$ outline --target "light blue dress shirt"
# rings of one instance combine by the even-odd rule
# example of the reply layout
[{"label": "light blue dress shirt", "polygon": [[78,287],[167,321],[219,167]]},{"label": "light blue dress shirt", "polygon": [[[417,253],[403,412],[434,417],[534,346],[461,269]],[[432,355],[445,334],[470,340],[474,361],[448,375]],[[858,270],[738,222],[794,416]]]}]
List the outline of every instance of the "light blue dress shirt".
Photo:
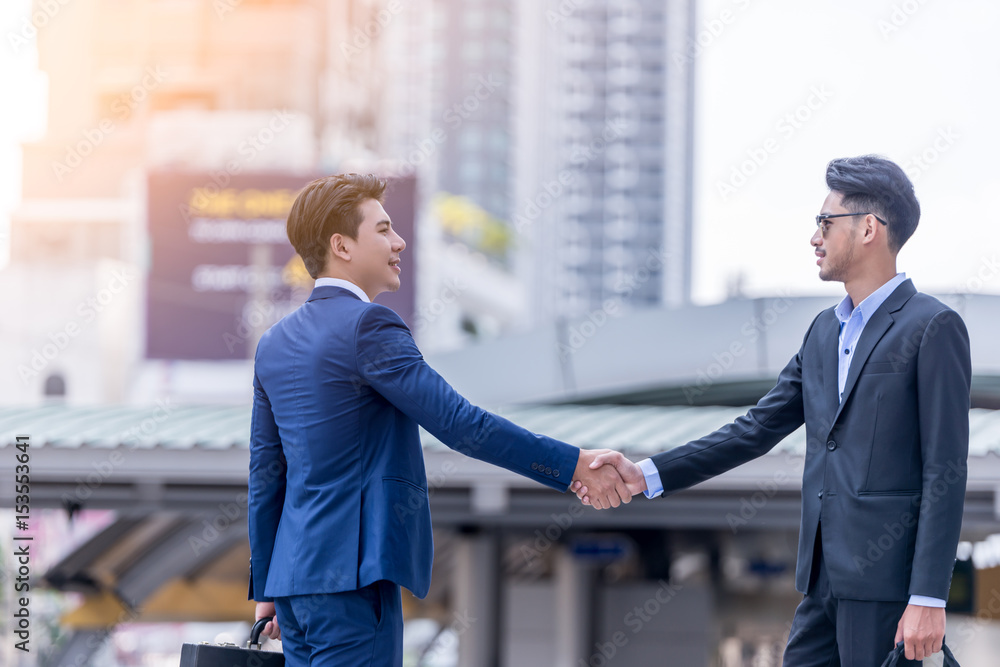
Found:
[{"label": "light blue dress shirt", "polygon": [[905,281],[906,277],[904,273],[897,273],[893,278],[873,292],[856,307],[854,307],[850,295],[845,296],[835,309],[835,313],[841,324],[838,353],[838,396],[842,399],[850,366],[858,341],[865,326],[875,312],[901,283]]},{"label": "light blue dress shirt", "polygon": [[[842,325],[838,341],[838,378],[839,396],[842,398],[850,365],[858,342],[865,326],[875,312],[901,283],[907,279],[905,273],[897,273],[894,277],[876,290],[855,308],[849,294],[835,307],[835,314]],[[656,498],[663,493],[662,482],[655,465],[649,457],[637,463],[644,475],[647,487],[645,494],[647,498]],[[944,608],[946,604],[946,600],[916,595],[911,595],[909,603],[915,605]]]}]

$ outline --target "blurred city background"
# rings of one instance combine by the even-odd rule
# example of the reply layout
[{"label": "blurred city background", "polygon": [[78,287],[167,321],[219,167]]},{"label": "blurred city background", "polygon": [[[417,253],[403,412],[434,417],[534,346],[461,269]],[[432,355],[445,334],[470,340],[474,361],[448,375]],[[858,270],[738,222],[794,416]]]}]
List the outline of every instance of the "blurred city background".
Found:
[{"label": "blurred city background", "polygon": [[[254,608],[247,600],[246,480],[253,349],[262,332],[305,299],[312,284],[284,235],[284,217],[298,189],[318,175],[373,171],[391,179],[385,207],[406,241],[401,291],[379,299],[406,319],[429,362],[470,399],[530,429],[585,447],[611,447],[637,459],[684,443],[735,419],[769,389],[817,312],[842,298],[842,285],[820,283],[808,242],[824,195],[824,164],[833,157],[876,152],[898,161],[914,181],[923,209],[921,226],[900,256],[900,270],[964,315],[972,337],[974,379],[969,489],[949,612],[948,641],[964,667],[992,667],[1000,654],[1000,318],[1000,226],[994,221],[998,93],[990,74],[1000,67],[1000,6],[990,2],[672,0],[6,0],[0,12],[0,455],[0,665],[176,666],[182,642],[245,642]],[[663,502],[642,499],[606,513],[453,452],[424,433],[436,546],[433,589],[423,602],[404,592],[407,666],[777,666],[798,595],[792,588],[805,434],[800,430],[767,456]],[[30,654],[19,649],[16,546],[30,539]],[[17,436],[30,436],[30,517],[25,530],[15,522]]]}]

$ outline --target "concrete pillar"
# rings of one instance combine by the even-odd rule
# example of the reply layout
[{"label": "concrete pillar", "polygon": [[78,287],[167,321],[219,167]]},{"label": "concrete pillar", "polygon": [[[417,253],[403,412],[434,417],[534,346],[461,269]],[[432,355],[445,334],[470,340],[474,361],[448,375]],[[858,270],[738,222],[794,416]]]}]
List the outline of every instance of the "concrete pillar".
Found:
[{"label": "concrete pillar", "polygon": [[455,594],[451,627],[459,634],[458,667],[492,667],[499,664],[498,658],[499,595],[499,542],[496,534],[484,532],[459,536],[456,552],[452,583]]},{"label": "concrete pillar", "polygon": [[573,556],[565,546],[560,546],[555,556],[554,567],[556,606],[556,657],[555,667],[579,667],[582,661],[587,664],[593,618],[594,593],[593,588],[593,570]]}]

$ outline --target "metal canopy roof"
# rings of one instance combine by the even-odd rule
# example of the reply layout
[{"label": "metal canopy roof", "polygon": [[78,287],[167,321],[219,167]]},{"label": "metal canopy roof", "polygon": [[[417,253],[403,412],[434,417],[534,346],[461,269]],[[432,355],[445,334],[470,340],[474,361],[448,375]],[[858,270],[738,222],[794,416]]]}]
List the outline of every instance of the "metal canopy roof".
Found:
[{"label": "metal canopy roof", "polygon": [[[113,406],[99,407],[71,407],[52,405],[33,408],[0,407],[0,448],[15,445],[17,435],[30,435],[32,447],[65,449],[178,450],[247,450],[249,440],[250,406],[173,406],[166,403],[150,407]],[[715,407],[600,405],[528,405],[500,409],[497,413],[526,428],[582,447],[616,449],[637,456],[646,456],[675,447],[702,436],[744,414],[748,407]],[[970,456],[1000,455],[1000,411],[973,408],[970,412]],[[805,451],[804,429],[799,429],[779,445],[777,451],[801,453]],[[445,451],[447,447],[425,431],[421,431],[425,452]]]},{"label": "metal canopy roof", "polygon": [[[250,406],[177,406],[163,404],[149,407],[71,407],[52,405],[29,409],[0,408],[0,451],[15,444],[17,435],[31,435],[32,502],[34,507],[101,508],[143,513],[163,511],[198,512],[215,511],[234,502],[246,508]],[[760,517],[762,524],[797,529],[805,444],[804,429],[797,430],[768,454],[670,498],[671,512],[663,512],[661,503],[633,503],[619,513],[587,512],[576,525],[592,527],[727,528],[726,514],[767,485],[775,490]],[[718,407],[582,405],[528,405],[500,409],[499,413],[524,427],[587,448],[616,448],[635,460],[672,448],[705,434],[745,413],[746,408]],[[422,434],[435,525],[536,525],[540,513],[565,512],[575,499],[556,493],[518,475],[452,451],[427,433]],[[964,527],[984,536],[1000,528],[1000,411],[971,410],[970,473]],[[14,456],[0,456],[0,506],[11,506],[14,499]]]}]

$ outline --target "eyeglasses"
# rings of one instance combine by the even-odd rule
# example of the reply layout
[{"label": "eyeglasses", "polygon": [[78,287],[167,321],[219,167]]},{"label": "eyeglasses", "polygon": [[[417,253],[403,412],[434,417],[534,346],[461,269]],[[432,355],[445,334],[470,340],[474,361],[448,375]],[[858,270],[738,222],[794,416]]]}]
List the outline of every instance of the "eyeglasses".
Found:
[{"label": "eyeglasses", "polygon": [[817,226],[824,233],[828,230],[829,226],[828,220],[841,217],[849,217],[863,215],[872,215],[882,224],[886,226],[889,224],[886,221],[873,213],[867,212],[864,213],[861,212],[857,213],[833,214],[820,214],[815,217]]}]

